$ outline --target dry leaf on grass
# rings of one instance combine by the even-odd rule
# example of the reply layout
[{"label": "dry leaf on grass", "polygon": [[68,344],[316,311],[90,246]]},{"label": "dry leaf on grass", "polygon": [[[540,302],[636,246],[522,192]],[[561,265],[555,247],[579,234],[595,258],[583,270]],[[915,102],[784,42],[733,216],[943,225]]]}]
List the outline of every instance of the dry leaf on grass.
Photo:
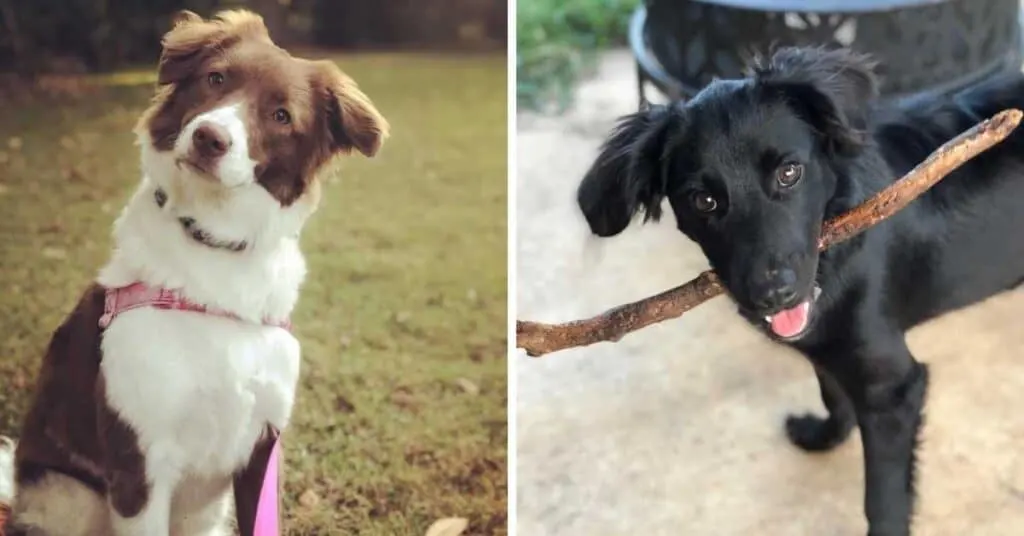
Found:
[{"label": "dry leaf on grass", "polygon": [[464,392],[470,395],[474,396],[480,394],[480,388],[477,384],[470,380],[466,378],[458,378],[455,382]]},{"label": "dry leaf on grass", "polygon": [[304,507],[309,508],[315,508],[320,502],[320,498],[318,494],[312,489],[308,489],[301,494],[298,500],[299,504]]},{"label": "dry leaf on grass", "polygon": [[345,397],[341,395],[337,395],[335,399],[335,408],[339,413],[349,414],[355,412],[355,407],[353,403]]},{"label": "dry leaf on grass", "polygon": [[459,536],[464,533],[468,526],[468,520],[464,518],[443,518],[434,522],[428,529],[425,536]]},{"label": "dry leaf on grass", "polygon": [[65,260],[68,256],[67,251],[61,248],[53,247],[46,247],[42,249],[42,256],[49,259],[58,260]]}]

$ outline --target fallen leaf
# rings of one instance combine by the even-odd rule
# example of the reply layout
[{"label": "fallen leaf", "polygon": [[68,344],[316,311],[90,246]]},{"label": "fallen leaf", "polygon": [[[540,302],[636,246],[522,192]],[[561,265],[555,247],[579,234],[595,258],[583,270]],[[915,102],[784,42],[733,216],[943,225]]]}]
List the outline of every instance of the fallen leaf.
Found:
[{"label": "fallen leaf", "polygon": [[355,411],[355,407],[353,403],[343,396],[338,395],[335,400],[335,406],[336,410],[342,413],[352,413]]},{"label": "fallen leaf", "polygon": [[8,139],[8,147],[13,151],[17,151],[21,149],[23,145],[22,138],[15,136]]},{"label": "fallen leaf", "polygon": [[470,380],[466,378],[459,378],[454,382],[466,393],[475,396],[480,393],[480,388],[477,384]]},{"label": "fallen leaf", "polygon": [[300,495],[298,500],[299,504],[307,508],[314,508],[320,503],[320,498],[316,492],[312,489],[308,489]]},{"label": "fallen leaf", "polygon": [[64,168],[61,171],[63,179],[70,181],[82,181],[83,177],[82,173],[78,169],[74,167]]},{"label": "fallen leaf", "polygon": [[405,311],[401,311],[394,315],[394,321],[401,325],[408,323],[411,318],[411,313]]},{"label": "fallen leaf", "polygon": [[56,221],[49,224],[43,226],[38,229],[42,233],[59,233],[65,230],[63,223],[59,221]]},{"label": "fallen leaf", "polygon": [[426,532],[425,536],[459,536],[463,534],[468,527],[468,520],[465,518],[443,518],[436,521],[430,526]]},{"label": "fallen leaf", "polygon": [[396,406],[403,409],[413,410],[414,411],[419,407],[416,399],[409,389],[404,387],[400,387],[390,394],[390,401]]},{"label": "fallen leaf", "polygon": [[51,247],[47,247],[42,249],[42,253],[43,257],[50,259],[57,260],[63,260],[67,258],[67,254],[66,250],[59,248]]}]

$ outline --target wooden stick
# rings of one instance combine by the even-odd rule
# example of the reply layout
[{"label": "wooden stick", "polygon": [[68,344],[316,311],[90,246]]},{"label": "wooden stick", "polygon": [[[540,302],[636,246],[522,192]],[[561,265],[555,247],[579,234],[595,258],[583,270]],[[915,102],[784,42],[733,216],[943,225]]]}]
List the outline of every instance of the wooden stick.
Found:
[{"label": "wooden stick", "polygon": [[[604,341],[617,341],[627,334],[653,324],[676,317],[726,291],[714,271],[705,271],[692,281],[643,300],[619,306],[592,318],[557,324],[550,324],[516,320],[516,345],[534,357],[574,347],[584,346]],[[1022,116],[1021,110],[1008,109],[980,123],[939,147],[927,159],[890,186],[848,212],[825,223],[818,244],[819,250],[849,239],[897,212],[964,163],[1003,140],[1018,126]]]}]

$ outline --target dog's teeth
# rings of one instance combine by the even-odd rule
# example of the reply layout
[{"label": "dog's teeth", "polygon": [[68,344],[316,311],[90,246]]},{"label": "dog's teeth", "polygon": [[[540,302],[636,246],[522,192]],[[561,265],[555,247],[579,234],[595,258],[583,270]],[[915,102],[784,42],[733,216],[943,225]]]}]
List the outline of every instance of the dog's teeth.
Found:
[{"label": "dog's teeth", "polygon": [[764,318],[765,322],[770,323],[771,321],[771,317],[769,316],[765,316]]}]

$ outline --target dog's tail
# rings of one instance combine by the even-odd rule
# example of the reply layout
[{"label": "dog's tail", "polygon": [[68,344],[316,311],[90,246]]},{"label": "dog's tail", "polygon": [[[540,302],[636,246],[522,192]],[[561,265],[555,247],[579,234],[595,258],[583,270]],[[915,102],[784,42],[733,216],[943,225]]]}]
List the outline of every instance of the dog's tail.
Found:
[{"label": "dog's tail", "polygon": [[14,497],[14,483],[15,479],[14,468],[15,445],[14,441],[4,436],[0,436],[0,536],[4,536],[4,529],[7,519],[10,515]]}]

